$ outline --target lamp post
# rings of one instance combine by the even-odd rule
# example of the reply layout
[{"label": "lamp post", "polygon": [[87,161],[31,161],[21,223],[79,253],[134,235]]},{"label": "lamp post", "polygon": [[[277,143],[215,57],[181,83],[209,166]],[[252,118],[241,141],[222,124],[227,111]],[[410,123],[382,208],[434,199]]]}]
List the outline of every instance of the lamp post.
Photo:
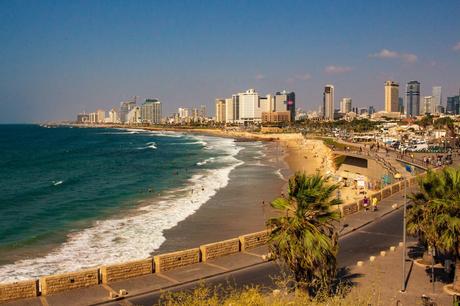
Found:
[{"label": "lamp post", "polygon": [[[406,261],[406,213],[407,205],[406,207],[407,199],[407,186],[405,178],[404,180],[404,193],[403,214],[403,242],[402,263],[402,279],[401,292],[405,292],[406,288],[406,267],[405,269]],[[399,173],[397,173],[393,176],[397,179],[402,179],[402,175]]]}]

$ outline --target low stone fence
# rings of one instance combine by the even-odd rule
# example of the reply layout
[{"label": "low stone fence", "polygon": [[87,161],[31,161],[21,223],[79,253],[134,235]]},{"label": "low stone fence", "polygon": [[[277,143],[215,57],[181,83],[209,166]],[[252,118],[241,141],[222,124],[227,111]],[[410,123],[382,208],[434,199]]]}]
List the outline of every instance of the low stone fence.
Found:
[{"label": "low stone fence", "polygon": [[16,299],[23,298],[27,298],[36,297],[38,294],[38,280],[31,280],[27,281],[22,281],[11,283],[4,284],[0,284],[0,303]]},{"label": "low stone fence", "polygon": [[239,237],[239,238],[241,245],[241,251],[245,251],[247,249],[256,247],[261,246],[267,244],[269,237],[270,232],[268,230],[264,230],[259,232],[245,235]]},{"label": "low stone fence", "polygon": [[124,279],[140,276],[153,273],[153,262],[152,258],[146,258],[148,259],[134,261],[118,264],[103,266],[100,269],[102,281],[104,284]]},{"label": "low stone fence", "polygon": [[41,277],[39,281],[42,295],[47,295],[55,293],[66,290],[87,287],[99,284],[99,269],[95,269],[83,270],[83,271],[67,273],[48,276]]},{"label": "low stone fence", "polygon": [[184,266],[199,263],[201,260],[200,247],[192,249],[174,252],[155,256],[154,259],[155,267],[155,271],[159,273]]},{"label": "low stone fence", "polygon": [[232,254],[240,252],[240,242],[239,238],[235,238],[228,240],[204,245],[200,246],[202,257],[202,261],[204,262],[210,259]]}]

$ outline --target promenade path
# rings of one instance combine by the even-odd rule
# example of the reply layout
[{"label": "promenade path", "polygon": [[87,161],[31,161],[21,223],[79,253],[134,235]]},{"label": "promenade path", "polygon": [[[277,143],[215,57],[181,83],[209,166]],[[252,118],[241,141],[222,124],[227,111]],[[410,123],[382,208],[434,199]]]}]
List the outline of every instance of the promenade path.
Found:
[{"label": "promenade path", "polygon": [[[232,279],[237,279],[237,285],[251,284],[263,284],[271,281],[270,276],[280,270],[274,264],[266,261],[263,257],[269,251],[265,245],[232,255],[226,256],[160,273],[156,273],[110,283],[85,288],[66,291],[46,296],[42,296],[30,299],[13,301],[5,304],[10,306],[17,305],[43,305],[47,306],[62,305],[94,305],[101,304],[122,305],[150,305],[157,300],[163,290],[180,290],[193,288],[199,285],[200,280],[215,284],[219,283],[223,284]],[[354,267],[357,260],[366,260],[370,254],[378,254],[383,249],[388,248],[390,241],[400,241],[401,227],[392,223],[386,223],[387,215],[395,216],[398,222],[402,223],[400,214],[403,203],[403,192],[398,192],[380,202],[378,212],[362,211],[344,217],[339,224],[340,238],[339,244],[347,245],[339,255],[338,261],[341,267],[349,266]],[[373,222],[380,224],[379,232],[388,231],[388,234],[377,234],[382,237],[380,241],[375,241],[375,237],[365,240],[362,231],[359,236],[354,235],[362,228]],[[110,300],[108,294],[118,292],[122,289],[126,290],[128,294],[118,301]]]}]

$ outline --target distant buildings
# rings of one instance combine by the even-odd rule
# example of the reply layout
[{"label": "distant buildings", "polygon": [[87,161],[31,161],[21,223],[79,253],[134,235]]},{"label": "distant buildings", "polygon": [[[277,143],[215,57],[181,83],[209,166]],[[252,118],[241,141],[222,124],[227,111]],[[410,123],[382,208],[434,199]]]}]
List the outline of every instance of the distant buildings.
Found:
[{"label": "distant buildings", "polygon": [[334,120],[334,86],[332,85],[326,85],[324,89],[323,96],[323,119],[328,120]]},{"label": "distant buildings", "polygon": [[126,101],[121,102],[120,105],[119,117],[121,123],[127,123],[128,121],[127,115],[137,104],[137,97],[134,97]]},{"label": "distant buildings", "polygon": [[396,112],[400,111],[399,108],[399,84],[396,82],[389,80],[385,82],[385,112]]},{"label": "distant buildings", "polygon": [[405,113],[404,104],[404,99],[401,97],[399,97],[398,100],[398,112],[402,114]]},{"label": "distant buildings", "polygon": [[215,121],[218,123],[225,123],[226,121],[226,100],[224,99],[216,99],[215,105],[216,107],[216,117]]},{"label": "distant buildings", "polygon": [[215,103],[216,109],[216,121],[220,123],[249,124],[265,122],[289,122],[295,120],[295,93],[285,91],[277,92],[273,95],[262,96],[254,89],[247,89],[249,90],[232,95],[232,98],[222,99],[216,99]]},{"label": "distant buildings", "polygon": [[133,124],[138,124],[142,122],[141,119],[141,108],[138,106],[136,106],[130,110],[126,116],[126,122],[124,123]]},{"label": "distant buildings", "polygon": [[352,108],[352,99],[350,98],[342,98],[340,101],[340,113],[345,114],[349,112],[351,112]]},{"label": "distant buildings", "polygon": [[120,123],[119,116],[119,112],[113,108],[109,111],[109,117],[104,121],[107,123]]},{"label": "distant buildings", "polygon": [[406,116],[411,117],[418,116],[420,113],[420,83],[417,81],[411,81],[406,84],[406,101],[405,112]]},{"label": "distant buildings", "polygon": [[159,124],[161,123],[162,113],[162,109],[161,102],[157,99],[146,99],[144,103],[142,105],[140,109],[141,122],[144,123],[155,124]]},{"label": "distant buildings", "polygon": [[89,114],[83,113],[81,113],[77,115],[77,123],[82,124],[89,123],[90,121]]},{"label": "distant buildings", "polygon": [[460,114],[460,96],[454,96],[452,97],[447,97],[446,113],[449,114],[457,115]]},{"label": "distant buildings", "polygon": [[431,96],[427,96],[423,97],[423,103],[421,109],[421,115],[430,114],[434,113],[433,110],[432,105],[433,107],[433,97]]},{"label": "distant buildings", "polygon": [[432,101],[431,110],[430,112],[434,114],[435,113],[441,113],[441,109],[440,108],[442,105],[442,87],[440,86],[434,86],[432,89]]}]

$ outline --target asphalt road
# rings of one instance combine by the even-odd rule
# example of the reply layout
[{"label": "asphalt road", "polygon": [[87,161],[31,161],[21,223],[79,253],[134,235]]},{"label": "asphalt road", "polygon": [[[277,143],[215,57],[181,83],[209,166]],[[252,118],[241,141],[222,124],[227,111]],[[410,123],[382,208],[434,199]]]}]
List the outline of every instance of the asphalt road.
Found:
[{"label": "asphalt road", "polygon": [[[382,250],[388,249],[391,245],[397,245],[402,239],[402,224],[403,210],[399,209],[354,232],[348,234],[340,238],[339,243],[339,250],[338,261],[339,267],[344,267],[353,265],[359,260],[367,260],[369,256],[376,255]],[[255,284],[267,288],[274,286],[273,278],[280,275],[280,270],[276,263],[272,262],[267,262],[241,270],[206,279],[206,285],[212,287],[218,285],[223,285],[224,287],[228,284],[236,288],[240,288]],[[134,305],[155,305],[160,297],[160,292],[154,292],[126,299]],[[193,289],[199,285],[199,281],[175,287],[172,291],[181,291]],[[127,305],[115,302],[106,305]]]}]

